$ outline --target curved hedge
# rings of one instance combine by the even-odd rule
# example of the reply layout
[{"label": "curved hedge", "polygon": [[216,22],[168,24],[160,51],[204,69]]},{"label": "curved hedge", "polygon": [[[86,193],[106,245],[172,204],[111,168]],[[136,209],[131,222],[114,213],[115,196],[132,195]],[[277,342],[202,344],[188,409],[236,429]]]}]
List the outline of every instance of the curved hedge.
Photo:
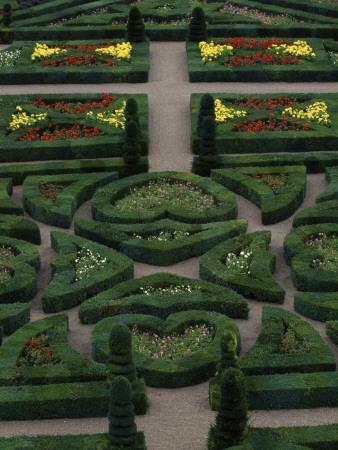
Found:
[{"label": "curved hedge", "polygon": [[224,315],[213,312],[190,310],[169,315],[165,321],[153,316],[137,314],[125,314],[101,320],[94,328],[92,332],[92,352],[94,360],[105,363],[108,355],[108,338],[110,330],[114,323],[122,322],[131,328],[136,324],[139,330],[159,334],[163,333],[167,335],[173,332],[183,333],[187,326],[205,323],[209,327],[213,326],[216,333],[212,343],[197,352],[188,354],[182,358],[175,360],[161,358],[153,359],[146,354],[133,351],[133,357],[139,376],[145,379],[146,385],[157,387],[174,388],[197,384],[207,380],[214,373],[219,353],[219,343],[222,335],[225,331],[230,329],[236,334],[238,343],[237,351],[240,352],[240,337],[237,325]]},{"label": "curved hedge", "polygon": [[31,303],[15,303],[11,304],[0,304],[0,327],[2,327],[4,335],[9,335],[13,333],[20,328],[30,320]]},{"label": "curved hedge", "polygon": [[[106,247],[80,237],[57,231],[51,231],[51,238],[52,247],[60,254],[51,264],[53,278],[50,284],[41,295],[42,308],[44,312],[50,313],[59,311],[70,308],[95,295],[102,291],[107,289],[120,282],[133,277],[133,261],[126,256]],[[75,264],[75,260],[78,256],[78,252],[81,248],[88,249],[107,259],[103,269],[97,270],[88,277],[76,281]]]},{"label": "curved hedge", "polygon": [[[239,361],[239,366],[246,375],[258,375],[279,374],[295,372],[304,373],[310,373],[324,371],[336,371],[336,362],[333,353],[317,331],[307,322],[291,312],[280,308],[268,306],[263,306],[262,315],[262,330],[256,342],[251,348]],[[303,354],[302,350],[286,354],[279,352],[279,346],[285,333],[291,325],[295,332],[297,340],[303,345],[308,345],[309,351]]]},{"label": "curved hedge", "polygon": [[[286,219],[291,216],[304,200],[306,189],[306,166],[267,166],[265,167],[256,167],[229,169],[213,170],[211,172],[212,180],[217,182],[226,187],[230,190],[248,199],[261,209],[261,220],[263,225],[273,224]],[[281,189],[277,196],[271,188],[259,180],[257,180],[252,176],[255,174],[261,175],[266,174],[278,175],[282,172],[289,177],[285,185]]]},{"label": "curved hedge", "polygon": [[326,179],[329,183],[329,185],[316,199],[316,203],[332,200],[338,199],[338,167],[327,167],[325,170]]},{"label": "curved hedge", "polygon": [[8,179],[0,180],[0,214],[11,214],[16,215],[23,216],[24,212],[22,207],[13,201],[10,197],[13,192],[13,184],[12,179]]},{"label": "curved hedge", "polygon": [[9,237],[18,238],[32,243],[40,246],[41,242],[40,231],[38,225],[23,216],[18,216],[6,214],[0,214],[0,235]]},{"label": "curved hedge", "polygon": [[338,199],[332,200],[318,203],[304,209],[298,213],[293,217],[293,222],[292,226],[297,227],[305,225],[311,225],[313,224],[330,222],[331,223],[338,223]]},{"label": "curved hedge", "polygon": [[331,320],[326,322],[326,333],[334,343],[338,345],[338,320]]},{"label": "curved hedge", "polygon": [[[243,295],[258,300],[279,303],[283,303],[285,296],[285,291],[274,279],[272,274],[275,270],[276,257],[267,251],[272,234],[268,231],[261,231],[247,234],[244,234],[220,244],[201,256],[200,261],[200,275],[201,279],[219,284],[233,289]],[[229,253],[233,253],[238,256],[243,249],[248,249],[252,251],[252,259],[250,265],[250,274],[242,273],[236,270],[226,269],[224,261]]]},{"label": "curved hedge", "polygon": [[[74,220],[74,230],[75,234],[115,249],[121,252],[136,261],[154,265],[167,266],[192,257],[201,255],[224,240],[231,238],[247,230],[247,222],[243,220],[202,224],[186,224],[168,219],[163,219],[152,223],[136,224],[117,224],[89,221],[81,218]],[[171,236],[170,241],[160,237],[163,232],[169,232]],[[176,232],[180,233],[176,239]]]},{"label": "curved hedge", "polygon": [[[194,310],[206,310],[224,314],[232,318],[248,319],[248,303],[243,297],[234,291],[218,285],[199,280],[192,279],[168,273],[157,273],[136,279],[130,280],[119,284],[82,303],[78,312],[81,324],[96,323],[104,318],[124,314],[149,314],[164,319],[169,315],[179,311]],[[173,289],[177,288],[178,292],[174,294],[166,292],[155,294],[145,292],[148,288]],[[189,287],[190,292],[186,290],[182,292],[182,286]]]},{"label": "curved hedge", "polygon": [[283,253],[285,260],[288,265],[291,265],[292,259],[294,256],[306,250],[309,250],[309,246],[306,245],[306,243],[310,238],[313,235],[320,233],[331,235],[332,234],[338,235],[338,224],[334,223],[324,223],[320,224],[310,225],[301,226],[297,228],[292,229],[286,236],[283,243]]},{"label": "curved hedge", "polygon": [[[167,172],[155,172],[137,175],[114,182],[98,190],[93,197],[92,204],[92,215],[95,220],[116,223],[142,223],[151,222],[165,218],[168,218],[186,223],[207,223],[215,221],[223,221],[237,218],[237,203],[234,195],[225,188],[216,183],[195,175],[181,172]],[[213,196],[216,203],[221,203],[221,205],[205,211],[188,209],[177,206],[173,206],[168,202],[152,208],[135,211],[121,211],[114,206],[114,202],[123,198],[129,193],[129,189],[144,186],[146,182],[163,178],[190,184],[199,188],[204,192]]]},{"label": "curved hedge", "polygon": [[[23,187],[23,205],[25,209],[34,219],[46,224],[64,228],[70,228],[75,213],[81,204],[92,197],[97,188],[101,187],[119,178],[117,172],[99,173],[94,173],[84,174],[67,174],[39,176],[29,176],[24,180]],[[67,186],[62,192],[58,194],[55,201],[43,196],[42,192],[39,189],[41,182],[51,184]]]},{"label": "curved hedge", "polygon": [[294,307],[296,311],[304,316],[314,320],[325,322],[331,320],[338,320],[338,293],[334,292],[296,292],[294,295]]}]

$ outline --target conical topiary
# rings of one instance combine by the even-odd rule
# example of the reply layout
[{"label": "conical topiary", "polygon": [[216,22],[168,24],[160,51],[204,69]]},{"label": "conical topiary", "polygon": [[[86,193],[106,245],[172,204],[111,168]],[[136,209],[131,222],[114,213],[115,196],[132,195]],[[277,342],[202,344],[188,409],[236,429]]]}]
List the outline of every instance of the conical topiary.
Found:
[{"label": "conical topiary", "polygon": [[126,164],[137,164],[140,159],[140,155],[141,147],[139,143],[139,134],[137,124],[132,120],[126,124],[125,131],[125,140],[123,146],[123,158]]},{"label": "conical topiary", "polygon": [[211,94],[203,94],[200,101],[200,106],[198,116],[197,126],[196,131],[199,137],[200,135],[201,137],[202,125],[203,119],[208,116],[211,116],[214,120],[215,118],[215,109],[214,100]]},{"label": "conical topiary", "polygon": [[129,328],[125,324],[119,323],[112,327],[109,338],[109,347],[110,351],[107,364],[107,381],[109,384],[118,376],[122,375],[128,379],[131,384],[134,384],[137,380],[136,370],[132,355],[132,334]]},{"label": "conical topiary", "polygon": [[3,8],[3,14],[2,21],[5,27],[9,26],[10,25],[12,21],[11,10],[11,5],[12,4],[6,3]]},{"label": "conical topiary", "polygon": [[[206,116],[203,120],[202,125],[201,137],[199,145],[199,157],[204,160],[211,160],[209,161],[217,160],[218,156],[217,157],[216,134],[216,124],[214,119],[210,116]],[[206,159],[204,158],[209,157]]]},{"label": "conical topiary", "polygon": [[111,381],[110,390],[110,397],[108,418],[109,422],[109,430],[108,434],[110,443],[115,447],[118,448],[123,446],[131,448],[136,443],[137,435],[137,430],[135,422],[134,406],[132,402],[132,390],[130,382],[124,376],[118,376]]},{"label": "conical topiary", "polygon": [[220,404],[215,424],[209,429],[208,438],[208,450],[221,450],[242,443],[245,439],[248,429],[247,425],[248,421],[248,403],[246,397],[244,376],[241,370],[234,368],[229,368],[223,372],[221,379],[221,397]]},{"label": "conical topiary", "polygon": [[131,121],[135,122],[137,126],[139,134],[140,134],[141,130],[140,129],[139,118],[138,111],[138,107],[137,103],[135,99],[131,97],[126,102],[125,112],[126,124]]},{"label": "conical topiary", "polygon": [[236,353],[237,343],[237,337],[233,332],[229,330],[224,333],[221,338],[220,347],[220,356],[218,364],[216,366],[217,375],[221,375],[224,371],[230,367],[234,367],[238,368],[238,358]]},{"label": "conical topiary", "polygon": [[207,38],[207,28],[204,11],[201,7],[195,7],[192,13],[192,17],[189,24],[188,35],[188,40],[196,42],[205,41]]},{"label": "conical topiary", "polygon": [[141,42],[145,40],[146,36],[145,31],[145,27],[140,10],[135,6],[130,9],[129,16],[127,26],[127,33],[126,37],[129,42]]}]

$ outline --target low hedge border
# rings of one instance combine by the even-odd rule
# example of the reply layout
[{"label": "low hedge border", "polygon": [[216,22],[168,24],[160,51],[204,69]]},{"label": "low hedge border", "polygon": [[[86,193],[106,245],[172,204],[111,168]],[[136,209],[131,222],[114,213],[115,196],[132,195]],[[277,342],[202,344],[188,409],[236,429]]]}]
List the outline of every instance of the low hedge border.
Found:
[{"label": "low hedge border", "polygon": [[[215,221],[223,221],[237,218],[237,203],[234,194],[218,184],[209,180],[203,178],[196,175],[180,172],[164,171],[166,172],[154,172],[137,175],[114,182],[98,190],[94,195],[92,201],[92,216],[94,220],[116,223],[145,223],[167,218],[186,223],[207,223]],[[143,186],[147,182],[158,179],[159,178],[169,178],[174,181],[178,181],[191,184],[214,196],[215,202],[222,205],[210,210],[203,211],[199,210],[192,211],[178,206],[172,206],[165,202],[161,205],[148,210],[134,211],[130,212],[126,211],[121,211],[114,207],[114,203],[128,194],[130,188]]]},{"label": "low hedge border", "polygon": [[[306,166],[267,166],[265,167],[256,167],[229,169],[212,170],[211,173],[212,180],[217,182],[223,186],[249,200],[261,209],[261,220],[263,225],[274,224],[286,219],[291,216],[302,203],[306,193]],[[266,185],[262,181],[258,181],[253,177],[254,173],[278,175],[280,172],[287,174],[289,178],[279,194],[275,195],[271,188]]]},{"label": "low hedge border", "polygon": [[334,343],[338,345],[338,321],[337,319],[335,320],[330,320],[326,322],[326,333]]},{"label": "low hedge border", "polygon": [[260,154],[254,155],[232,156],[219,155],[217,161],[216,167],[210,167],[212,166],[194,155],[192,165],[192,172],[201,176],[209,177],[211,173],[211,169],[235,168],[269,166],[286,166],[290,165],[295,166],[306,166],[307,170],[307,173],[318,173],[325,172],[325,168],[338,165],[338,153],[327,153],[311,152],[313,153],[289,154]]},{"label": "low hedge border", "polygon": [[[225,240],[246,232],[247,222],[243,220],[239,221],[217,222],[206,224],[185,224],[167,219],[163,219],[152,223],[138,224],[115,224],[89,221],[81,218],[74,220],[74,230],[75,234],[115,249],[126,255],[135,261],[162,266],[168,266],[195,256],[199,256],[214,246]],[[160,238],[160,233],[164,231],[171,231],[173,238],[178,230],[188,235],[166,241]],[[146,239],[154,235],[160,239]],[[138,239],[135,235],[142,237]]]},{"label": "low hedge border", "polygon": [[[193,42],[187,42],[186,47],[187,51],[189,80],[191,82],[286,82],[314,81],[323,82],[329,82],[337,80],[338,71],[336,67],[330,63],[323,43],[318,39],[306,38],[306,41],[316,55],[314,61],[307,61],[302,65],[252,65],[244,66],[240,65],[236,66],[221,66],[217,60],[203,64],[199,47],[199,43]],[[206,41],[214,40],[216,36],[215,35]],[[275,30],[275,37],[278,36]],[[244,36],[247,37],[245,32]],[[242,54],[237,51],[236,53]]]},{"label": "low hedge border", "polygon": [[[246,297],[249,297],[256,300],[278,303],[284,303],[285,291],[274,279],[272,274],[275,270],[276,260],[276,256],[268,252],[269,243],[271,239],[271,232],[267,231],[253,232],[255,233],[244,234],[223,243],[211,249],[200,258],[200,278],[233,289]],[[235,270],[225,269],[225,265],[223,262],[229,252],[237,255],[246,248],[252,251],[252,260],[250,266],[250,274],[243,274]]]},{"label": "low hedge border", "polygon": [[[272,153],[272,160],[278,152],[292,152],[296,153],[309,152],[319,152],[322,148],[323,152],[336,151],[337,145],[337,133],[336,124],[338,120],[337,94],[297,94],[296,99],[302,103],[294,103],[295,109],[301,109],[315,102],[322,101],[326,103],[328,112],[332,121],[331,128],[310,122],[309,131],[263,132],[239,132],[233,131],[233,121],[246,120],[251,120],[249,118],[266,119],[271,111],[262,111],[257,113],[255,109],[246,109],[247,114],[244,118],[232,119],[225,123],[218,125],[216,129],[217,134],[216,138],[217,154],[224,154],[230,153],[234,155],[246,153]],[[201,98],[203,94],[192,94],[190,102],[191,120],[191,150],[193,154],[199,154],[199,138],[196,131]],[[246,101],[254,96],[249,94],[244,95],[240,93],[235,94],[221,93],[212,93],[214,100],[218,98],[224,101],[235,101],[233,100]],[[295,99],[295,93],[275,93],[273,94],[258,94],[254,97],[259,100],[285,98]],[[273,110],[279,114],[280,110]]]},{"label": "low hedge border", "polygon": [[111,327],[118,322],[125,323],[130,329],[136,324],[139,330],[151,333],[163,333],[168,334],[174,332],[183,333],[186,327],[202,323],[214,328],[216,333],[212,343],[195,353],[191,353],[177,360],[163,359],[153,359],[146,354],[134,352],[133,357],[139,376],[143,378],[148,386],[174,388],[198,384],[206,380],[214,373],[219,353],[219,346],[221,337],[226,330],[231,330],[236,334],[238,343],[237,352],[240,352],[240,337],[237,325],[228,317],[218,313],[199,310],[190,310],[169,315],[165,321],[154,316],[137,314],[125,314],[101,320],[94,328],[92,332],[92,352],[94,360],[105,363],[109,352],[108,343],[108,337]]},{"label": "low hedge border", "polygon": [[334,223],[321,223],[323,224],[307,225],[301,226],[297,228],[292,229],[286,236],[283,243],[283,255],[287,264],[291,265],[293,257],[309,249],[310,248],[306,244],[310,237],[319,233],[323,233],[327,235],[338,235],[338,224]]},{"label": "low hedge border", "polygon": [[291,450],[309,448],[319,450],[336,450],[338,443],[338,424],[329,424],[327,425],[292,427],[266,428],[260,428],[250,427],[245,444],[237,446],[231,447],[227,450],[269,450],[272,448],[280,450]]},{"label": "low hedge border", "polygon": [[10,197],[13,192],[13,184],[11,179],[1,180],[0,178],[0,213],[3,214],[17,215],[22,216],[24,215],[24,211],[22,207],[13,201]]},{"label": "low hedge border", "polygon": [[41,245],[41,240],[40,231],[38,225],[23,216],[18,216],[6,214],[0,214],[0,235],[9,237],[18,238],[32,243],[37,245]]},{"label": "low hedge border", "polygon": [[[263,306],[262,315],[262,330],[256,342],[251,348],[239,361],[239,366],[245,375],[261,375],[280,374],[296,372],[303,373],[311,373],[323,371],[336,371],[336,362],[333,353],[317,331],[307,322],[291,312],[277,307]],[[309,346],[309,352],[304,353],[298,352],[286,355],[278,352],[279,345],[284,334],[291,324],[299,341]]]},{"label": "low hedge border", "polygon": [[313,260],[321,258],[322,251],[309,248],[298,254],[292,258],[291,273],[293,283],[300,291],[317,292],[338,292],[338,274],[331,270],[310,267]]},{"label": "low hedge border", "polygon": [[338,199],[324,202],[321,202],[306,208],[302,210],[293,217],[293,221],[292,225],[294,228],[309,225],[329,223],[338,223]]},{"label": "low hedge border", "polygon": [[11,304],[0,304],[0,325],[3,329],[3,333],[7,336],[13,333],[20,328],[30,320],[31,303],[15,303]]},{"label": "low hedge border", "polygon": [[67,174],[78,174],[96,172],[118,172],[120,178],[128,177],[135,174],[147,172],[149,168],[148,157],[141,157],[139,163],[135,164],[128,164],[124,163],[123,158],[84,160],[72,160],[68,161],[32,164],[16,164],[0,167],[0,179],[4,178],[11,177],[13,181],[13,185],[21,185],[27,176],[37,176]]},{"label": "low hedge border", "polygon": [[[111,124],[87,117],[87,113],[91,112],[89,108],[77,113],[63,112],[51,108],[46,109],[30,102],[41,99],[47,105],[57,101],[61,103],[78,103],[95,102],[100,103],[104,94],[49,94],[39,95],[35,94],[19,96],[15,95],[1,96],[0,141],[0,162],[10,162],[40,160],[61,160],[83,158],[123,157],[124,130]],[[40,130],[49,129],[48,124],[69,127],[75,124],[91,127],[96,126],[106,135],[89,138],[47,140],[18,140],[28,132],[29,126],[22,125],[18,130],[10,131],[9,126],[13,114],[17,113],[17,105],[27,114],[47,114],[45,118],[37,122],[35,126],[39,125]],[[91,110],[94,118],[100,112],[119,110],[123,107],[123,102],[131,98],[137,102],[139,123],[141,132],[139,140],[141,156],[147,156],[149,149],[148,122],[148,99],[146,94],[108,94],[115,99],[111,106],[107,106],[103,109],[95,108]]]},{"label": "low hedge border", "polygon": [[[61,67],[56,68],[37,63],[34,66],[31,60],[31,55],[34,51],[35,41],[26,41],[23,48],[21,41],[14,41],[7,50],[14,51],[18,49],[22,49],[21,55],[15,66],[8,68],[4,67],[0,68],[0,83],[5,85],[12,84],[48,84],[71,83],[94,83],[98,84],[103,83],[142,83],[148,81],[149,65],[149,43],[145,42],[133,43],[133,54],[131,58],[130,66],[115,67],[113,71],[110,67],[91,67],[89,71],[87,66],[79,67]],[[92,44],[95,40],[85,41],[72,41],[64,41],[65,44],[70,44],[85,43]],[[44,39],[43,44],[52,45],[58,42]]]},{"label": "low hedge border", "polygon": [[316,203],[334,200],[338,199],[338,164],[337,167],[328,167],[325,171],[326,179],[329,183],[329,185],[316,199]]},{"label": "low hedge border", "polygon": [[332,292],[296,292],[294,295],[294,307],[296,311],[304,316],[317,321],[325,322],[331,320],[338,320],[338,293]]},{"label": "low hedge border", "polygon": [[[42,178],[41,176],[29,176],[24,180],[22,193],[24,209],[36,220],[43,223],[61,228],[70,228],[75,213],[82,203],[90,199],[98,188],[118,179],[118,172],[104,172],[98,173],[97,172],[86,174],[75,174],[47,175]],[[53,183],[59,185],[65,185],[67,186],[57,197],[55,201],[45,198],[39,190],[40,182],[47,183]]]},{"label": "low hedge border", "polygon": [[15,239],[16,238],[0,235],[0,246],[4,245],[6,247],[10,247],[13,254],[13,256],[8,257],[7,261],[14,266],[21,266],[28,265],[32,266],[37,271],[40,267],[41,260],[39,252],[35,245],[25,240]]},{"label": "low hedge border", "polygon": [[[58,312],[72,307],[91,297],[96,295],[100,292],[109,288],[120,282],[124,281],[133,277],[133,261],[126,256],[104,246],[82,238],[59,231],[51,231],[51,242],[52,246],[59,255],[51,264],[53,278],[50,284],[41,295],[42,308],[44,312],[49,313]],[[74,264],[79,248],[87,248],[103,257],[107,258],[107,262],[103,268],[91,274],[89,278],[85,278],[75,282],[76,277]]]},{"label": "low hedge border", "polygon": [[[71,347],[67,337],[68,325],[68,318],[67,314],[59,314],[32,322],[25,325],[14,333],[0,348],[0,386],[25,385],[40,385],[59,384],[75,382],[85,382],[106,380],[107,372],[106,367],[87,358]],[[20,358],[27,342],[33,338],[47,333],[49,346],[54,350],[55,357],[60,361],[64,361],[65,364],[26,366],[18,366],[18,361]]]},{"label": "low hedge border", "polygon": [[[338,407],[338,376],[337,372],[317,372],[308,374],[300,373],[289,373],[273,375],[249,376],[245,377],[246,391],[250,410],[266,410],[297,409],[327,407]],[[220,387],[218,378],[216,377],[209,380],[209,393],[210,405],[212,410],[217,410],[219,406],[220,396]]]},{"label": "low hedge border", "polygon": [[[248,303],[241,295],[230,289],[211,283],[162,272],[127,281],[119,284],[82,303],[79,308],[79,319],[82,324],[96,323],[104,318],[124,314],[148,314],[164,319],[176,312],[187,310],[207,310],[226,315],[231,318],[248,319]],[[173,294],[168,293],[156,294],[145,294],[141,291],[150,286],[154,289],[159,288],[165,289],[186,286],[190,287],[191,292],[183,291]]]}]

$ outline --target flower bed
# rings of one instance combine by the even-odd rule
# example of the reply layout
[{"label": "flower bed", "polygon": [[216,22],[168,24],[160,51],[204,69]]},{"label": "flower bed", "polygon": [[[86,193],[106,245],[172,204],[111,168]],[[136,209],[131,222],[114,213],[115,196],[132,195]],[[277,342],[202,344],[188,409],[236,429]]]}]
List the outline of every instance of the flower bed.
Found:
[{"label": "flower bed", "polygon": [[250,38],[241,36],[220,38],[206,42],[194,43],[188,42],[187,46],[189,78],[191,82],[211,81],[215,82],[226,81],[248,81],[252,82],[283,81],[291,82],[304,81],[334,81],[337,77],[338,70],[328,57],[325,47],[319,40],[309,38],[302,40],[279,38]]},{"label": "flower bed", "polygon": [[303,165],[302,166],[255,167],[213,170],[211,171],[212,179],[226,187],[230,190],[245,197],[257,205],[261,210],[261,220],[264,225],[274,223],[290,217],[301,204],[304,199],[306,190],[306,169]]},{"label": "flower bed", "polygon": [[208,310],[227,315],[229,317],[246,319],[248,315],[248,308],[247,301],[233,290],[200,280],[196,280],[168,273],[158,273],[121,283],[106,291],[101,293],[94,297],[83,302],[79,309],[79,317],[82,324],[95,323],[104,318],[124,314],[139,313],[152,315],[164,319],[177,311],[190,310]]},{"label": "flower bed", "polygon": [[[320,151],[336,151],[337,117],[338,119],[337,98],[335,94],[284,94],[268,95],[212,94],[215,102],[216,124],[216,139],[217,153],[221,154],[230,153],[262,153]],[[199,138],[196,131],[202,94],[192,94],[191,99],[191,146],[193,153],[199,154]]]},{"label": "flower bed", "polygon": [[125,254],[136,261],[163,266],[168,266],[191,257],[200,255],[225,239],[232,237],[246,230],[246,221],[238,221],[217,222],[205,224],[186,224],[168,219],[163,219],[152,223],[138,224],[118,224],[97,222],[76,218],[74,222],[74,232],[78,235],[115,249]]},{"label": "flower bed", "polygon": [[59,42],[47,41],[41,42],[26,42],[24,47],[19,41],[14,42],[6,52],[15,52],[22,51],[12,67],[4,66],[0,67],[0,83],[5,84],[68,83],[97,83],[120,82],[144,82],[148,81],[149,61],[149,43],[134,43],[131,49],[131,44],[120,40],[82,41],[73,41]]},{"label": "flower bed", "polygon": [[131,95],[93,94],[88,95],[80,94],[47,94],[45,95],[3,96],[1,107],[0,132],[1,139],[0,150],[0,160],[9,162],[16,161],[110,157],[121,156],[123,152],[124,130],[127,116],[126,101],[133,97],[137,103],[140,128],[140,135],[141,155],[146,155],[148,151],[148,106],[147,97],[141,94]]},{"label": "flower bed", "polygon": [[[224,315],[205,311],[194,311],[193,310],[171,314],[165,321],[153,316],[138,314],[127,314],[101,320],[94,328],[92,332],[92,349],[94,360],[105,363],[108,355],[108,334],[114,323],[123,322],[131,329],[135,326],[142,332],[154,333],[160,336],[164,335],[172,342],[173,332],[177,339],[177,334],[185,334],[191,325],[194,327],[200,324],[205,324],[207,329],[214,328],[215,338],[205,347],[196,352],[187,354],[183,357],[175,359],[157,357],[146,353],[151,349],[145,352],[134,349],[133,356],[139,375],[144,378],[147,385],[158,387],[174,388],[197,384],[207,379],[215,370],[219,349],[219,341],[225,330],[231,330],[236,334],[238,343],[240,340],[239,333],[236,324]],[[235,351],[239,352],[240,343]],[[181,341],[177,341],[176,345],[180,345]]]}]

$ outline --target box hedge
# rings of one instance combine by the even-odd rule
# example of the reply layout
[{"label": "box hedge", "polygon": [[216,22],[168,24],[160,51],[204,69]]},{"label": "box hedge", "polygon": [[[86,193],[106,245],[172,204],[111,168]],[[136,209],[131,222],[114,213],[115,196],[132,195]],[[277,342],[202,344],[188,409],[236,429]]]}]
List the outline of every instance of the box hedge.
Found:
[{"label": "box hedge", "polygon": [[20,328],[30,320],[31,303],[14,303],[10,304],[0,304],[0,327],[2,327],[4,335],[9,335],[13,333]]},{"label": "box hedge", "polygon": [[330,223],[338,223],[338,199],[332,200],[318,203],[314,205],[308,207],[302,210],[294,215],[292,224],[293,228],[308,225]]},{"label": "box hedge", "polygon": [[12,180],[9,178],[0,181],[0,213],[5,214],[23,216],[24,214],[23,208],[12,200],[11,200],[10,196],[12,195],[13,191],[13,185]]},{"label": "box hedge", "polygon": [[296,292],[294,295],[294,307],[296,311],[304,316],[317,321],[325,322],[331,320],[338,320],[338,292]]},{"label": "box hedge", "polygon": [[40,246],[41,242],[40,231],[38,225],[23,216],[19,216],[6,214],[0,214],[0,235],[9,237],[18,238],[32,243]]},{"label": "box hedge", "polygon": [[330,320],[326,322],[326,333],[334,343],[338,345],[338,320]]}]

